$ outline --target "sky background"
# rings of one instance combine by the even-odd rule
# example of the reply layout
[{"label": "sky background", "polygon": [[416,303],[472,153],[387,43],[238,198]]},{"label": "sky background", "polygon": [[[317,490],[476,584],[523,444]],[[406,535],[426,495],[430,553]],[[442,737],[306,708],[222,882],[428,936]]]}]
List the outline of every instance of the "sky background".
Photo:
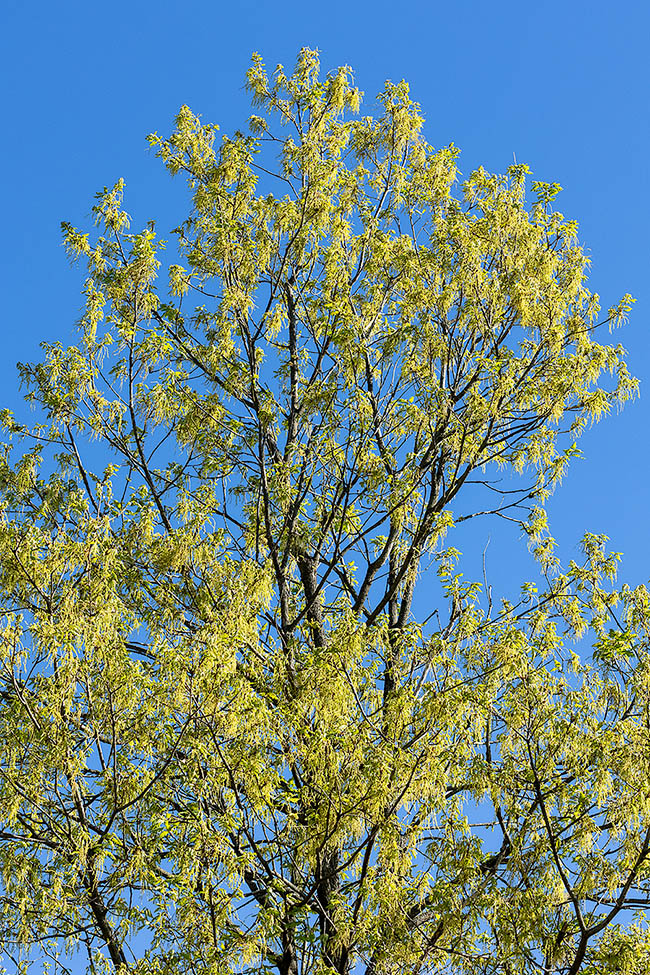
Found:
[{"label": "sky background", "polygon": [[[147,132],[169,133],[175,113],[183,102],[227,133],[242,125],[251,108],[242,84],[252,51],[258,51],[271,69],[280,61],[290,68],[301,46],[319,48],[325,70],[351,64],[369,114],[386,79],[407,80],[426,117],[425,135],[436,147],[453,142],[462,149],[460,168],[465,174],[479,164],[501,173],[515,159],[530,165],[536,178],[562,184],[559,209],[580,223],[580,239],[593,259],[590,289],[599,292],[605,309],[627,291],[637,297],[629,326],[617,336],[629,351],[630,370],[642,380],[641,398],[588,432],[580,442],[586,457],[576,462],[550,504],[551,524],[563,560],[578,556],[580,536],[587,530],[609,534],[613,549],[625,552],[622,578],[636,583],[650,577],[648,547],[650,386],[648,256],[650,138],[648,124],[650,8],[646,1],[501,3],[331,0],[320,5],[291,1],[222,3],[205,0],[116,0],[112,4],[79,0],[3,0],[0,24],[3,106],[0,176],[3,193],[0,272],[2,288],[0,405],[20,408],[15,362],[38,359],[40,340],[71,342],[81,309],[80,273],[69,265],[59,241],[62,219],[88,230],[94,192],[125,177],[125,204],[136,230],[153,218],[162,237],[182,218],[185,200],[181,182],[174,183],[145,143]],[[531,575],[524,544],[484,521],[457,544],[469,551],[466,575],[472,575],[487,540],[489,580],[501,591],[520,581],[519,568]]]}]

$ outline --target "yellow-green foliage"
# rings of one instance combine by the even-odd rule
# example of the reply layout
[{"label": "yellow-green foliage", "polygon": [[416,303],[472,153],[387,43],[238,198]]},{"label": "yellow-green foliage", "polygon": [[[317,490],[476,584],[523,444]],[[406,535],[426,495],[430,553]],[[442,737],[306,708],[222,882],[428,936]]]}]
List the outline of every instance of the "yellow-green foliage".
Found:
[{"label": "yellow-green foliage", "polygon": [[[184,105],[170,138],[149,137],[168,170],[188,180],[191,203],[171,262],[151,225],[134,234],[122,205],[123,181],[97,196],[95,234],[63,225],[67,251],[88,266],[78,347],[45,346],[42,364],[21,366],[28,398],[41,413],[32,427],[2,413],[6,441],[0,464],[0,939],[9,957],[41,969],[89,959],[90,970],[202,975],[275,971],[282,975],[454,973],[469,975],[639,973],[647,971],[650,831],[650,602],[646,588],[613,590],[617,562],[602,537],[587,536],[583,561],[560,572],[543,505],[574,454],[582,427],[636,392],[619,346],[599,342],[599,325],[618,325],[631,307],[629,295],[600,319],[575,224],[554,209],[559,186],[530,181],[523,164],[496,175],[480,169],[461,180],[456,147],[433,148],[423,137],[423,118],[405,83],[385,84],[376,118],[359,115],[361,96],[347,67],[323,78],[315,51],[303,50],[293,72],[268,74],[256,55],[246,80],[256,111],[246,131],[221,138]],[[456,522],[492,510],[520,522],[546,573],[546,585],[524,584],[519,602],[493,605],[480,584],[463,580],[448,540]],[[593,652],[576,653],[575,641],[589,633]]]}]

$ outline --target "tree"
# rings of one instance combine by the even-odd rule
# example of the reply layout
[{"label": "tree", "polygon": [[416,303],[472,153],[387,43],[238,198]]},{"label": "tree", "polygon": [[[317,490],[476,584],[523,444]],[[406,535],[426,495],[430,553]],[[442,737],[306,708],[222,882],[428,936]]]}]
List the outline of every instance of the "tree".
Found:
[{"label": "tree", "polygon": [[[20,367],[28,398],[40,411],[40,421],[26,426],[5,411],[6,444],[1,469],[0,585],[3,596],[0,792],[1,932],[7,960],[79,970],[80,950],[92,971],[212,973],[566,973],[645,972],[650,964],[650,936],[643,920],[650,896],[650,601],[646,588],[613,587],[617,561],[599,535],[585,538],[584,561],[561,571],[545,524],[544,501],[565,470],[582,427],[636,391],[619,347],[597,341],[598,329],[626,318],[630,296],[601,318],[574,223],[553,209],[559,186],[527,181],[523,164],[498,177],[479,169],[458,187],[457,149],[428,146],[406,83],[385,85],[377,118],[357,116],[360,97],[347,67],[321,79],[316,52],[303,50],[290,77],[280,67],[270,80],[255,56],[246,83],[261,114],[215,148],[215,130],[182,107],[171,138],[149,138],[171,173],[186,175],[191,193],[190,215],[175,232],[181,257],[161,282],[162,245],[152,227],[131,234],[120,183],[98,195],[96,237],[63,225],[68,252],[88,265],[78,346],[45,345],[43,363]],[[490,514],[520,523],[541,564],[543,582],[494,605],[487,586],[464,582],[446,537],[458,521]],[[414,597],[426,585],[426,612]]]}]

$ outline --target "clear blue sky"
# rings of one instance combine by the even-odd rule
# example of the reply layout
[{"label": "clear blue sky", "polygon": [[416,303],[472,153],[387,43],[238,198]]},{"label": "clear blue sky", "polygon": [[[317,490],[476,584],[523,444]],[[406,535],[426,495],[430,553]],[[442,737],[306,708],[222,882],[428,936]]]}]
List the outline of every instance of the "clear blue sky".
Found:
[{"label": "clear blue sky", "polygon": [[[259,51],[269,65],[292,65],[300,46],[319,47],[325,68],[352,64],[368,109],[386,79],[407,79],[427,118],[427,139],[438,146],[452,141],[462,149],[461,168],[466,172],[479,163],[500,172],[514,159],[530,164],[537,178],[559,182],[564,188],[560,208],[580,223],[580,236],[593,258],[591,288],[601,294],[605,308],[627,290],[637,297],[630,325],[619,336],[629,350],[632,371],[642,379],[642,397],[621,415],[602,422],[582,439],[586,458],[576,463],[550,506],[563,557],[576,556],[578,540],[585,530],[604,531],[625,555],[624,578],[639,581],[650,577],[648,508],[650,504],[648,445],[650,366],[648,339],[649,114],[648,53],[650,6],[642,0],[501,2],[414,0],[334,0],[313,4],[287,0],[221,4],[212,0],[114,0],[109,4],[85,0],[3,0],[0,24],[3,105],[1,170],[3,231],[0,235],[2,286],[1,406],[17,406],[15,361],[36,359],[40,339],[70,341],[81,304],[78,273],[69,267],[60,245],[59,221],[86,224],[95,191],[124,175],[127,183],[126,205],[137,226],[154,218],[162,235],[182,213],[183,195],[145,145],[145,135],[153,129],[165,134],[182,102],[227,132],[242,124],[249,109],[242,81],[252,51]],[[497,581],[509,571],[494,534],[490,569]],[[485,537],[498,529],[483,525]]]}]

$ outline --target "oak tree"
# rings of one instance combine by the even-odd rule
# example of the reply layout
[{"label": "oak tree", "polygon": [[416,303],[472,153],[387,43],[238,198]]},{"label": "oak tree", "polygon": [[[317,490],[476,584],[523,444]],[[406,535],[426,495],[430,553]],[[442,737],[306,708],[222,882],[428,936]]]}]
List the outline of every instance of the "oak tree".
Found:
[{"label": "oak tree", "polygon": [[[432,148],[406,83],[385,84],[375,117],[359,115],[360,94],[347,67],[322,77],[316,52],[303,49],[293,72],[268,74],[256,55],[246,81],[255,107],[246,130],[222,138],[184,106],[170,138],[149,137],[168,170],[187,179],[190,204],[170,263],[152,224],[134,233],[122,205],[122,182],[98,195],[93,233],[63,225],[66,247],[88,269],[77,345],[46,344],[42,363],[20,367],[35,422],[4,413],[5,445],[0,468],[1,713],[0,718],[0,935],[7,967],[149,973],[323,975],[327,973],[642,973],[650,967],[650,937],[644,919],[650,896],[650,601],[646,588],[614,587],[616,563],[599,535],[584,539],[584,561],[560,568],[546,525],[544,502],[566,469],[582,428],[636,391],[619,347],[599,335],[625,318],[631,298],[601,315],[575,225],[556,210],[557,185],[531,181],[523,164],[495,176],[480,168],[461,180],[455,147]],[[514,580],[508,603],[459,573],[452,528],[470,518],[480,534],[489,515],[519,523],[540,564],[539,585]]]}]

